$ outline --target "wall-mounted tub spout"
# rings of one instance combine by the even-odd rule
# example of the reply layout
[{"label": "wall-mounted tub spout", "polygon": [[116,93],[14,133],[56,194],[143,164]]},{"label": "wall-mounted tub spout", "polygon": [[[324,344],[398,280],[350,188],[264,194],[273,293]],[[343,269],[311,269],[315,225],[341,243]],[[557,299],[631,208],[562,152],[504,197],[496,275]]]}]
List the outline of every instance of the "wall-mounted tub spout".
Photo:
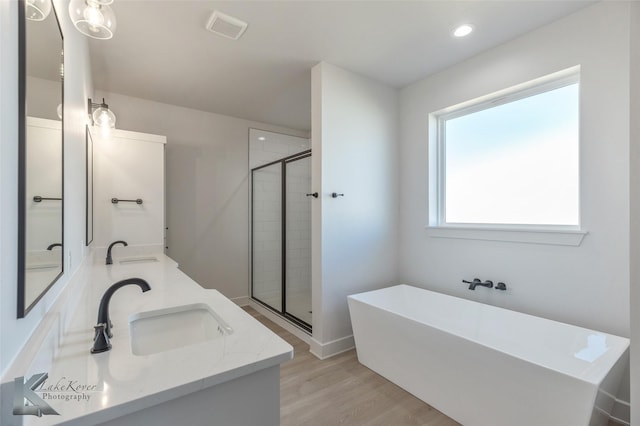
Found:
[{"label": "wall-mounted tub spout", "polygon": [[474,290],[478,286],[483,286],[489,288],[493,288],[493,282],[489,280],[485,280],[485,282],[483,282],[479,279],[474,277],[473,281],[462,280],[463,283],[465,283],[469,284],[469,290]]}]

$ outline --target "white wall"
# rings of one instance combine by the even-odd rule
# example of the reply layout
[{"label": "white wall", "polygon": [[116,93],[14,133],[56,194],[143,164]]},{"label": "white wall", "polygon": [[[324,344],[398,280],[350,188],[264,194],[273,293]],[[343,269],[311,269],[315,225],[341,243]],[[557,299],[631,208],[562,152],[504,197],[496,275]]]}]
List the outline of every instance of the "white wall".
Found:
[{"label": "white wall", "polygon": [[631,271],[631,296],[630,300],[631,316],[631,424],[636,425],[640,424],[640,309],[637,308],[640,304],[640,121],[637,117],[640,117],[640,3],[634,2],[631,7],[631,30],[630,37],[631,67],[630,116],[634,119],[630,120],[630,168],[631,232],[630,261]]},{"label": "white wall", "polygon": [[[520,37],[407,87],[401,91],[401,160],[400,277],[403,282],[540,316],[625,336],[629,335],[629,2],[603,2]],[[428,222],[428,113],[552,73],[581,64],[581,208],[582,226],[589,232],[580,247],[448,239],[429,237],[425,228]],[[475,277],[508,283],[508,291],[502,292],[480,288],[472,293],[460,280]]]},{"label": "white wall", "polygon": [[[151,246],[162,252],[164,246],[165,224],[165,198],[164,159],[166,138],[162,136],[116,130],[112,130],[107,137],[101,136],[101,131],[92,132],[94,144],[94,217],[95,225],[93,247],[107,247],[114,241],[125,240],[131,248],[135,246]],[[142,199],[142,204],[127,202],[111,203],[112,198],[127,200]],[[114,253],[114,260],[128,251],[120,246]]]},{"label": "white wall", "polygon": [[17,154],[18,116],[16,107],[18,103],[17,78],[17,1],[0,1],[0,110],[0,221],[0,373],[4,373],[78,267],[85,254],[84,240],[85,232],[85,139],[86,101],[92,88],[87,39],[74,29],[66,13],[68,6],[68,0],[54,0],[55,8],[60,11],[59,16],[64,37],[65,59],[64,162],[64,207],[64,244],[65,274],[24,319],[16,319],[17,281]]},{"label": "white wall", "polygon": [[[347,304],[347,295],[394,284],[397,273],[396,262],[398,206],[397,185],[398,96],[395,90],[373,81],[326,63],[320,63],[312,69],[312,171],[313,191],[320,192],[320,197],[312,202],[313,337],[311,350],[320,357],[349,346],[352,333]],[[344,197],[332,198],[331,192],[344,193]]]},{"label": "white wall", "polygon": [[248,142],[249,128],[256,128],[306,137],[306,133],[261,123],[96,90],[96,99],[104,98],[117,117],[116,128],[121,129],[163,135],[167,136],[166,155],[166,212],[168,255],[178,262],[182,271],[206,288],[215,288],[229,298],[241,300],[248,296],[248,262],[249,256],[248,213]]}]

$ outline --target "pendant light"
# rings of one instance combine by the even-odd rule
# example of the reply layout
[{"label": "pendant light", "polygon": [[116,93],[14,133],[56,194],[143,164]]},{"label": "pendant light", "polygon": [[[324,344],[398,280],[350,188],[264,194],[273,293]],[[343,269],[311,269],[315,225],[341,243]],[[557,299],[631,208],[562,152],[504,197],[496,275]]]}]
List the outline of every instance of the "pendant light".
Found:
[{"label": "pendant light", "polygon": [[34,21],[42,21],[47,18],[51,11],[52,7],[51,0],[26,0],[25,5],[25,15],[26,19]]},{"label": "pendant light", "polygon": [[74,25],[80,32],[90,37],[97,39],[108,39],[112,38],[116,28],[116,22],[115,15],[109,5],[114,2],[112,0],[71,0],[69,4],[69,14]]}]

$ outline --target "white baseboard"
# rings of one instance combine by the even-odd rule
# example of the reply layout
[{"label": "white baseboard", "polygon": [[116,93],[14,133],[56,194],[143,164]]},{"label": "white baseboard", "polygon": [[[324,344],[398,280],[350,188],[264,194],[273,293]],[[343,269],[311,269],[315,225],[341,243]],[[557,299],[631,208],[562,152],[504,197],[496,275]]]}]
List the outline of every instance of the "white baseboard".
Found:
[{"label": "white baseboard", "polygon": [[323,360],[355,348],[355,343],[353,335],[349,335],[326,343],[322,343],[312,338],[310,344],[310,352],[319,359]]},{"label": "white baseboard", "polygon": [[249,298],[248,299],[248,305],[254,309],[267,318],[291,333],[311,346],[311,337],[308,332],[298,327],[298,326],[277,314],[266,308],[262,305]]}]

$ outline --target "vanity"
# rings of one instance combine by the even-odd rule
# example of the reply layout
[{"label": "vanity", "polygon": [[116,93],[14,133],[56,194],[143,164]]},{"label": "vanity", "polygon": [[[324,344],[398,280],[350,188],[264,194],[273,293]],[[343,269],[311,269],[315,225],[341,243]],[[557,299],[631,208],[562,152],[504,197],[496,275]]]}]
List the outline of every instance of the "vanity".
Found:
[{"label": "vanity", "polygon": [[[209,425],[279,425],[279,365],[293,358],[293,348],[235,304],[215,290],[204,289],[178,269],[176,262],[161,253],[135,248],[129,252],[123,247],[118,247],[111,265],[105,265],[104,250],[96,249],[85,260],[68,290],[81,290],[76,301],[65,300],[77,305],[64,330],[57,329],[64,321],[53,320],[41,347],[25,347],[25,363],[17,362],[7,377],[24,377],[25,381],[44,371],[49,377],[35,392],[59,415],[17,416],[11,414],[11,383],[3,383],[2,425],[104,424],[109,425],[157,425],[170,424]],[[114,293],[110,305],[110,317],[113,324],[112,350],[96,354],[91,353],[98,307],[103,294],[113,283],[131,277],[143,278],[152,289],[143,293],[138,286],[125,286]]]},{"label": "vanity", "polygon": [[[87,127],[87,199],[86,254],[80,266],[74,271],[56,301],[3,378],[1,389],[1,425],[177,425],[278,425],[280,421],[280,364],[293,358],[293,349],[290,345],[216,290],[203,288],[179,269],[178,264],[165,254],[164,185],[164,136],[117,130],[106,137]],[[41,229],[62,230],[61,211],[63,197],[45,185],[56,181],[38,172],[28,176],[24,198],[26,242],[20,267],[24,272],[21,288],[26,297],[18,298],[25,317],[62,273],[64,245],[61,237],[44,233]],[[144,280],[151,289],[143,293],[138,286],[127,285],[113,292],[108,311],[112,324],[111,349],[92,354],[101,298],[113,284],[132,278]],[[27,122],[28,136],[35,125],[43,136],[29,140],[27,145],[53,140],[60,135],[60,123],[52,120],[30,118]],[[36,203],[30,189],[34,182],[57,198]],[[26,156],[26,170],[40,171],[36,157]],[[106,265],[107,246],[112,242],[125,239],[111,249],[112,264]],[[60,226],[40,226],[41,217]],[[39,251],[30,248],[35,237],[39,235]],[[50,240],[61,244],[45,249]],[[39,282],[35,278],[36,272],[44,276]]]},{"label": "vanity", "polygon": [[[3,330],[3,343],[13,338],[18,342],[4,361],[0,389],[0,422],[3,426],[64,424],[69,425],[278,425],[280,420],[279,365],[293,358],[293,348],[218,291],[201,287],[178,268],[178,264],[165,254],[164,169],[165,137],[113,129],[109,135],[98,132],[94,113],[108,105],[85,98],[92,91],[73,83],[64,90],[64,70],[73,78],[81,74],[70,72],[79,59],[75,50],[63,55],[64,45],[77,46],[77,37],[63,38],[63,29],[69,24],[56,2],[20,0],[0,9],[0,14],[17,11],[18,40],[18,85],[16,201],[17,219],[15,292],[2,292],[16,299],[15,323]],[[112,325],[111,349],[92,354],[99,307],[104,293],[115,283],[133,278],[146,281],[151,289],[127,285],[112,293],[108,310]],[[113,263],[106,266],[106,247],[117,240],[128,240],[113,249]],[[14,284],[3,281],[3,289]]]}]

